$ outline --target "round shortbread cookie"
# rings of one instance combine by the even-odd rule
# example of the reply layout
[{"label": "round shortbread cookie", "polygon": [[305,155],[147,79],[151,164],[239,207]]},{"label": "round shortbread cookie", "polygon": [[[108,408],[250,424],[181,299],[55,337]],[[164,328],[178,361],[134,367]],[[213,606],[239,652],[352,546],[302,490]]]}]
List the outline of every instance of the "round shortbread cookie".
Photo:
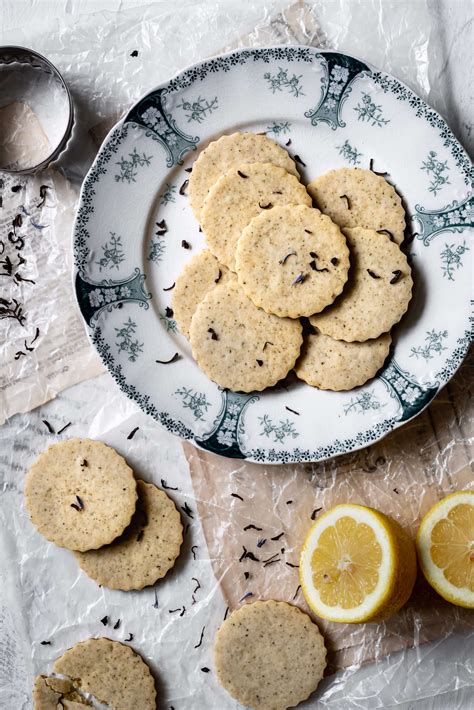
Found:
[{"label": "round shortbread cookie", "polygon": [[208,293],[196,310],[190,326],[190,340],[194,357],[205,374],[223,388],[242,392],[260,391],[284,378],[293,367],[299,355],[302,341],[302,328],[299,321],[279,318],[256,307],[238,285],[236,276],[226,283],[218,286]]},{"label": "round shortbread cookie", "polygon": [[70,710],[83,710],[87,707],[93,707],[91,703],[76,692],[71,680],[41,675],[36,677],[33,689],[33,710]]},{"label": "round shortbread cookie", "polygon": [[318,208],[341,227],[359,227],[376,230],[380,230],[393,238],[396,243],[401,244],[404,238],[405,222],[405,213],[401,199],[393,187],[382,177],[369,170],[357,168],[342,168],[330,171],[312,181],[308,186],[308,191],[313,198]]},{"label": "round shortbread cookie", "polygon": [[252,133],[235,133],[230,135],[225,135],[209,144],[200,154],[194,164],[189,179],[188,193],[190,204],[198,221],[201,221],[201,211],[206,197],[210,189],[220,176],[232,168],[245,163],[259,162],[264,163],[271,163],[300,178],[294,162],[290,157],[287,151],[277,143],[266,136]]},{"label": "round shortbread cookie", "polygon": [[320,389],[337,391],[348,390],[361,385],[373,377],[382,366],[390,350],[391,338],[390,334],[385,334],[376,339],[363,342],[347,342],[340,340],[335,340],[329,336],[322,333],[305,335],[302,353],[295,367],[295,371],[298,377],[310,385]]},{"label": "round shortbread cookie", "polygon": [[217,283],[224,283],[229,274],[227,267],[220,263],[209,250],[205,249],[194,256],[186,263],[176,281],[172,299],[173,316],[176,321],[181,332],[188,338],[191,320],[198,305],[209,291],[213,289]]},{"label": "round shortbread cookie", "polygon": [[321,313],[310,317],[311,323],[324,333],[336,339],[351,342],[373,339],[390,330],[392,326],[398,322],[406,311],[411,299],[413,282],[406,256],[388,236],[377,234],[374,230],[356,229],[343,229],[351,254],[351,268],[348,282],[343,292],[334,304]]},{"label": "round shortbread cookie", "polygon": [[243,230],[262,210],[269,209],[278,205],[301,204],[311,206],[312,202],[305,188],[296,177],[280,167],[267,163],[243,164],[228,171],[220,177],[210,190],[203,205],[201,224],[208,247],[215,256],[231,270],[235,272],[235,252],[238,240]]},{"label": "round shortbread cookie", "polygon": [[135,513],[130,524],[121,536],[112,543],[99,549],[75,554],[77,561],[86,574],[102,586],[113,589],[127,590],[138,589],[151,585],[164,576],[174,564],[179,553],[183,538],[181,518],[173,502],[166,493],[152,484],[137,479],[138,500]]},{"label": "round shortbread cookie", "polygon": [[100,702],[117,710],[129,710],[133,708],[144,710],[156,710],[156,692],[154,679],[148,666],[130,646],[104,638],[85,640],[66,651],[54,664],[53,672],[72,678],[80,691],[90,693]]},{"label": "round shortbread cookie", "polygon": [[323,637],[308,615],[288,603],[272,601],[258,601],[243,606],[231,614],[223,623],[217,632],[214,648],[214,659],[218,680],[231,696],[244,705],[256,710],[282,710],[295,706],[306,699],[315,690],[323,675],[326,664],[326,652]]},{"label": "round shortbread cookie", "polygon": [[236,256],[236,269],[240,286],[254,303],[269,313],[294,318],[318,313],[331,303],[342,291],[348,275],[349,263],[349,252],[344,235],[331,219],[313,208],[300,205],[275,207],[255,217],[243,231],[237,245]]},{"label": "round shortbread cookie", "polygon": [[72,439],[52,445],[40,455],[28,472],[25,485],[26,507],[33,523],[44,537],[60,546],[81,551],[96,549],[111,542],[122,533],[130,522],[135,509],[137,496],[136,485],[132,470],[115,450],[98,441],[87,439]]}]

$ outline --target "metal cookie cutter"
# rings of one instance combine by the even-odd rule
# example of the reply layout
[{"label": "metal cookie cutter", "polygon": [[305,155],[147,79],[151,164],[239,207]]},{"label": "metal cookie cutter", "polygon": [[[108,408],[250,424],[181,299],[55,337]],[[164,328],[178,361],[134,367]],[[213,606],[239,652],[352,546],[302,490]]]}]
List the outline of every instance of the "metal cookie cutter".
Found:
[{"label": "metal cookie cutter", "polygon": [[45,168],[58,157],[65,147],[71,134],[74,121],[74,107],[69,89],[60,73],[50,61],[31,49],[15,46],[0,47],[0,171],[17,174],[34,173]]}]

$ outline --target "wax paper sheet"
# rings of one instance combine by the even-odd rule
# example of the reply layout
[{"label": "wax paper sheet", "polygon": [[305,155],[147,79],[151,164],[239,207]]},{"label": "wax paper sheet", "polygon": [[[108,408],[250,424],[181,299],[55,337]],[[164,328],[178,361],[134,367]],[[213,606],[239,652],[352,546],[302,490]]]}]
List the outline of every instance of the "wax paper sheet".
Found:
[{"label": "wax paper sheet", "polygon": [[[472,364],[466,363],[425,414],[375,446],[345,458],[311,466],[262,467],[213,457],[186,446],[186,459],[180,443],[123,397],[107,374],[75,386],[35,411],[13,417],[0,430],[0,638],[0,706],[6,710],[31,708],[30,692],[33,674],[51,671],[53,660],[72,644],[91,636],[105,636],[130,643],[150,664],[157,680],[159,708],[230,709],[239,707],[217,684],[212,663],[212,639],[224,617],[250,591],[247,601],[272,596],[304,606],[297,578],[298,548],[317,511],[343,499],[375,504],[414,530],[418,520],[434,500],[450,490],[472,485],[472,412],[467,401],[472,378]],[[151,87],[188,64],[232,46],[300,42],[350,51],[405,80],[425,97],[430,93],[429,70],[439,59],[428,52],[430,20],[426,2],[355,1],[337,0],[288,6],[283,2],[229,2],[160,2],[134,10],[77,16],[46,36],[35,36],[33,28],[25,27],[15,38],[45,54],[57,65],[72,88],[77,108],[77,131],[60,165],[70,181],[79,183],[106,131],[132,102]],[[164,580],[140,592],[120,592],[98,587],[79,570],[72,555],[41,538],[28,520],[21,496],[25,473],[37,454],[50,443],[70,436],[87,436],[105,441],[124,455],[138,476],[165,487],[180,509],[185,527],[185,542],[177,565]],[[301,707],[342,708],[423,707],[423,698],[449,698],[450,709],[458,706],[448,692],[474,686],[472,659],[472,617],[437,598],[420,579],[413,599],[402,613],[384,625],[340,626],[321,624],[330,652],[329,674],[313,697]],[[243,545],[261,559],[239,563]],[[263,567],[264,561],[276,553],[279,561]],[[251,522],[262,531],[243,530]]]}]

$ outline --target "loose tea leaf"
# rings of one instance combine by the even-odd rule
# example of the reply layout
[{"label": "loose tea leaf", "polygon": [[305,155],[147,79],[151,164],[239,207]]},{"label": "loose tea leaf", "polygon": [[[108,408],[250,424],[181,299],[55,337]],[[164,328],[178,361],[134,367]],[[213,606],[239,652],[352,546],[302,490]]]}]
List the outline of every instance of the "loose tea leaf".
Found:
[{"label": "loose tea leaf", "polygon": [[272,203],[270,202],[269,201],[266,205],[262,205],[259,201],[259,207],[264,210],[268,209],[272,207]]},{"label": "loose tea leaf", "polygon": [[287,260],[290,256],[297,255],[295,251],[294,250],[290,250],[282,259],[280,259],[278,263],[281,265],[285,264]]},{"label": "loose tea leaf", "polygon": [[402,275],[402,271],[400,270],[396,270],[392,272],[393,274],[393,276],[391,280],[390,279],[390,284],[394,284],[398,282]]},{"label": "loose tea leaf", "polygon": [[245,174],[239,170],[237,170],[237,172],[240,177],[245,179],[248,178],[248,175]]},{"label": "loose tea leaf", "polygon": [[384,234],[388,236],[393,240],[393,233],[386,229],[381,229],[379,230],[375,230],[380,234]]},{"label": "loose tea leaf", "polygon": [[168,361],[158,360],[154,361],[158,364],[171,364],[177,361],[181,358],[181,355],[180,354],[176,352]]},{"label": "loose tea leaf", "polygon": [[369,269],[367,269],[367,273],[374,279],[379,279],[382,278]]},{"label": "loose tea leaf", "polygon": [[183,197],[186,193],[187,188],[189,183],[189,179],[186,179],[183,183],[179,189],[179,194]]},{"label": "loose tea leaf", "polygon": [[347,195],[345,194],[344,194],[340,196],[340,199],[345,199],[347,204],[347,209],[351,210],[351,202]]},{"label": "loose tea leaf", "polygon": [[139,429],[139,427],[137,426],[131,431],[127,437],[127,440],[131,440]]},{"label": "loose tea leaf", "polygon": [[173,283],[170,287],[164,288],[163,289],[164,292],[172,290],[175,286],[175,282],[173,282]]},{"label": "loose tea leaf", "polygon": [[304,282],[306,278],[306,275],[302,273],[300,273],[293,281],[291,285],[295,285]]},{"label": "loose tea leaf", "polygon": [[306,165],[302,160],[299,155],[295,154],[294,156],[294,160],[301,165],[305,167],[306,167]]}]

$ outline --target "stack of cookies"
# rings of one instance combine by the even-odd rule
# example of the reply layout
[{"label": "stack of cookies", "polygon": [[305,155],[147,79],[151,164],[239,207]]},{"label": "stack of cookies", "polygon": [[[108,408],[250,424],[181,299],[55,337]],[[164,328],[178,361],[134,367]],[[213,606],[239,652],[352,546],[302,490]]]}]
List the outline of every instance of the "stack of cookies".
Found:
[{"label": "stack of cookies", "polygon": [[356,168],[333,170],[305,186],[300,182],[296,166],[286,150],[264,135],[234,133],[209,144],[194,164],[189,182],[189,201],[202,229],[208,248],[189,260],[176,282],[173,298],[173,313],[182,333],[189,338],[194,358],[207,376],[222,387],[237,391],[260,391],[277,383],[293,368],[300,379],[320,389],[347,390],[362,384],[377,373],[388,355],[391,341],[390,330],[407,310],[412,290],[411,270],[399,245],[404,237],[405,217],[400,197],[383,176]]},{"label": "stack of cookies", "polygon": [[113,449],[98,441],[86,439],[71,439],[51,446],[39,456],[27,474],[25,488],[26,507],[32,521],[43,536],[60,546],[72,550],[81,568],[100,585],[113,589],[134,590],[153,584],[170,570],[179,554],[183,538],[180,514],[167,494],[152,484],[134,478],[133,472],[124,459]]}]

